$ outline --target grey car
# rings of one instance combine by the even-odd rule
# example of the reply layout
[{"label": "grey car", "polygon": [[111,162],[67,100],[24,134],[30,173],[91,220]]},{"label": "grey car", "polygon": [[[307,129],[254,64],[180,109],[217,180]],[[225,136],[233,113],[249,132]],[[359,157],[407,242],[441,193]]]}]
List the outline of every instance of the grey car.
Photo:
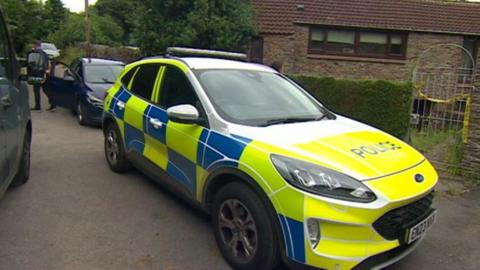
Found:
[{"label": "grey car", "polygon": [[26,85],[21,78],[20,71],[20,66],[14,53],[4,19],[3,13],[0,10],[0,197],[3,195],[9,186],[18,186],[27,182],[29,178],[30,164],[30,149],[32,134],[32,129],[28,97],[28,90]]}]

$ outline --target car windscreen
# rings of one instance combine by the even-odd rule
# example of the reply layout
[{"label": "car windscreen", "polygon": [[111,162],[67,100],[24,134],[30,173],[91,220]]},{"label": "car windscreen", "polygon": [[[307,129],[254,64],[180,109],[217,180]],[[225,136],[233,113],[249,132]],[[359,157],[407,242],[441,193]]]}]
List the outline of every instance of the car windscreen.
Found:
[{"label": "car windscreen", "polygon": [[239,124],[255,126],[267,126],[271,124],[288,123],[307,121],[311,121],[322,119],[327,113],[326,109],[308,95],[296,85],[281,75],[276,73],[257,71],[228,69],[218,70],[200,70],[194,71],[196,76],[216,110],[222,118],[230,122]]},{"label": "car windscreen", "polygon": [[123,65],[86,65],[85,68],[85,82],[94,84],[97,83],[114,83],[118,76],[120,74],[124,67]]},{"label": "car windscreen", "polygon": [[57,49],[54,44],[46,43],[42,43],[42,46],[41,44],[42,49],[47,50],[57,50]]}]

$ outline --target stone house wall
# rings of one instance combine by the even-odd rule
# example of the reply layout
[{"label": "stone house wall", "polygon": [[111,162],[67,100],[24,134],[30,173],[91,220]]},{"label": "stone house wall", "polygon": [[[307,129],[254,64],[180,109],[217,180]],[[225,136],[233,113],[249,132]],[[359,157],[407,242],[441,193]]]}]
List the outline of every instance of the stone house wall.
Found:
[{"label": "stone house wall", "polygon": [[[462,36],[440,34],[418,33],[410,33],[408,36],[406,60],[383,59],[341,56],[310,54],[308,52],[309,27],[305,25],[296,24],[294,34],[290,35],[278,35],[264,34],[264,63],[270,65],[274,62],[283,62],[283,72],[292,74],[296,73],[313,74],[323,76],[332,76],[341,78],[362,79],[410,80],[414,67],[421,52],[437,44],[451,44],[462,45],[463,40]],[[436,47],[427,53],[423,59],[428,59],[428,61],[421,61],[419,66],[457,66],[461,65],[462,57],[461,49],[452,49],[452,47]]]}]

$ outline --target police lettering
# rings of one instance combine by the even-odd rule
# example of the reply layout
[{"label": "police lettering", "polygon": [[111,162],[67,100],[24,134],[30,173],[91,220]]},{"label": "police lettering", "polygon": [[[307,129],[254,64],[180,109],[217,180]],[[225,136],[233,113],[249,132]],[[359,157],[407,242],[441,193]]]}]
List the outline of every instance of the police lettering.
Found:
[{"label": "police lettering", "polygon": [[402,149],[401,146],[399,146],[389,141],[384,141],[386,142],[381,142],[376,144],[361,146],[360,147],[351,149],[351,152],[363,158],[366,158],[366,155],[377,155],[385,152],[397,150]]}]

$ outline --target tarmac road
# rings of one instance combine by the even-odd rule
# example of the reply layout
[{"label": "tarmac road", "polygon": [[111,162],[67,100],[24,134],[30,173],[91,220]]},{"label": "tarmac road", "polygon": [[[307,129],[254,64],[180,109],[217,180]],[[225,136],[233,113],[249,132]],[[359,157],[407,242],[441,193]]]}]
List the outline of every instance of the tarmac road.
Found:
[{"label": "tarmac road", "polygon": [[[79,126],[71,112],[60,109],[53,113],[45,112],[33,113],[34,133],[33,137],[31,179],[25,186],[9,191],[0,202],[0,269],[44,269],[48,270],[65,269],[228,269],[216,246],[208,218],[203,215],[140,174],[135,172],[119,175],[110,171],[105,161],[103,151],[103,137],[100,129]],[[480,241],[480,192],[471,193],[465,198],[437,200],[436,205],[439,210],[437,223],[420,247],[412,254],[398,264],[388,268],[392,270],[421,269],[450,270],[479,269]]]}]

